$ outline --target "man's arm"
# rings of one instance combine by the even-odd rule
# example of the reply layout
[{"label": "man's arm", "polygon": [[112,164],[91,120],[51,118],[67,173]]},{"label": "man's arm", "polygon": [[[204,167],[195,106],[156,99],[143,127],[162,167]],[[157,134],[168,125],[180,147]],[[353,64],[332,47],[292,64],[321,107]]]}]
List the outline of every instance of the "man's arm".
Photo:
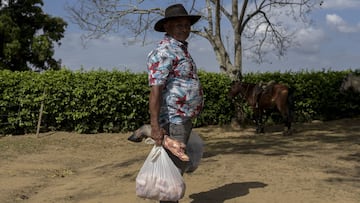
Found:
[{"label": "man's arm", "polygon": [[151,137],[155,140],[157,145],[161,145],[162,143],[163,136],[163,132],[161,129],[159,122],[159,118],[160,110],[162,99],[162,93],[163,85],[153,85],[151,87],[149,99],[149,109],[150,115],[151,133]]}]

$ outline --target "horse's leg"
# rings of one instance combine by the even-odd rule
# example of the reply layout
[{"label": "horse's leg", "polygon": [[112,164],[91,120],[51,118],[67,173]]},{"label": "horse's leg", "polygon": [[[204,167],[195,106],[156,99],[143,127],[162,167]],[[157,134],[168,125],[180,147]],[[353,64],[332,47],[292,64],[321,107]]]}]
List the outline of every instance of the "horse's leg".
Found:
[{"label": "horse's leg", "polygon": [[259,108],[258,109],[258,123],[257,127],[258,125],[257,129],[258,133],[264,133],[264,120],[263,115],[264,117],[263,110]]},{"label": "horse's leg", "polygon": [[264,118],[262,122],[263,124],[263,133],[265,128],[266,123],[268,120],[268,119],[270,116],[273,110],[269,109],[268,110],[264,110],[263,112]]},{"label": "horse's leg", "polygon": [[292,125],[291,127],[293,120],[294,122],[294,108],[293,91],[290,89],[289,88],[286,102],[287,106],[288,114],[288,121],[287,119],[288,125],[288,133],[289,131],[288,135],[292,134],[292,128],[291,130]]},{"label": "horse's leg", "polygon": [[288,106],[285,99],[285,102],[284,99],[283,99],[276,101],[276,106],[282,117],[282,119],[284,123],[285,126],[284,127],[283,135],[287,135],[289,130],[289,110]]},{"label": "horse's leg", "polygon": [[[291,134],[291,130],[292,118],[293,115],[289,98],[287,96],[285,102],[280,106],[282,107],[278,106],[278,108],[281,114],[285,125],[283,135],[289,135]],[[286,95],[288,96],[290,95]]]},{"label": "horse's leg", "polygon": [[[265,127],[265,123],[267,119],[267,114],[264,113],[264,110],[260,110],[260,114],[261,126],[260,132],[263,133],[265,133],[264,127],[265,129],[264,125]],[[265,118],[264,116],[265,114]]]},{"label": "horse's leg", "polygon": [[262,133],[261,132],[261,117],[260,113],[259,108],[253,108],[254,118],[256,125],[256,134]]},{"label": "horse's leg", "polygon": [[284,116],[284,120],[286,128],[284,131],[283,135],[289,135],[291,131],[291,122],[289,109],[287,108],[286,112],[287,111],[285,118]]}]

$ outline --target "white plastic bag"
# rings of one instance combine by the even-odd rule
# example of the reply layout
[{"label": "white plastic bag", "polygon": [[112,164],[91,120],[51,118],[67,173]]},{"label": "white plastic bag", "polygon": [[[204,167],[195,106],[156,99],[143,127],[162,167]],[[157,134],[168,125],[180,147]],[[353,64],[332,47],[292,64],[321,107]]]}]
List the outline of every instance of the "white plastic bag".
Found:
[{"label": "white plastic bag", "polygon": [[191,136],[190,134],[189,140],[186,146],[186,154],[189,156],[190,160],[189,166],[186,171],[188,173],[194,172],[198,167],[200,163],[201,159],[203,155],[204,142],[200,136],[196,132],[192,131]]},{"label": "white plastic bag", "polygon": [[176,201],[182,198],[184,195],[186,187],[182,176],[179,170],[172,161],[163,147],[154,145],[154,146],[145,161],[136,178],[136,195],[140,197],[149,199],[165,201]]}]

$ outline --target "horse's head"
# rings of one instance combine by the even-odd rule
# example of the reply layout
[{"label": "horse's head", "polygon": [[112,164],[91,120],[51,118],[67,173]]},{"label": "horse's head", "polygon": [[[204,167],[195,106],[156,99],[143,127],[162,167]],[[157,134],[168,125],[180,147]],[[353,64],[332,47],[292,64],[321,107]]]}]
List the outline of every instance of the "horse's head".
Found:
[{"label": "horse's head", "polygon": [[228,95],[229,98],[233,98],[234,97],[240,93],[242,87],[241,82],[242,81],[233,81],[230,88]]}]

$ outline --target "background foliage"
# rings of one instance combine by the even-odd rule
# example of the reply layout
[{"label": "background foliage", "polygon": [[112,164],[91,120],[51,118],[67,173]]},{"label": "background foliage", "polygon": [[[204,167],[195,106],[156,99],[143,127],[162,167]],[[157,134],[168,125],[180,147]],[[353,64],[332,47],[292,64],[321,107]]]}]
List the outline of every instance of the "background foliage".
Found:
[{"label": "background foliage", "polygon": [[62,61],[53,59],[54,51],[54,41],[60,46],[60,41],[64,36],[65,29],[67,24],[63,19],[46,14],[42,11],[43,1],[41,0],[18,0],[14,1],[0,1],[0,69],[7,69],[15,71],[21,71],[33,69],[39,70],[60,69]]},{"label": "background foliage", "polygon": [[[116,132],[133,130],[145,123],[149,123],[148,104],[149,89],[147,79],[147,73],[137,73],[99,70],[95,71],[72,71],[65,69],[58,71],[51,70],[39,73],[29,71],[15,72],[4,70],[0,71],[0,134],[18,134],[35,132],[39,116],[39,112],[42,101],[44,105],[41,127],[42,131],[55,130],[75,131],[81,133]],[[317,72],[298,72],[252,73],[243,75],[244,81],[258,83],[272,80],[289,85],[293,91],[295,103],[296,122],[307,122],[315,119],[326,120],[355,116],[360,114],[360,95],[349,92],[342,95],[339,90],[342,80],[350,71],[324,71]],[[231,81],[226,75],[218,73],[210,73],[202,71],[199,74],[204,89],[205,107],[202,113],[194,122],[195,126],[214,125],[225,125],[230,123],[233,117],[237,115],[237,109],[235,103],[227,97]],[[244,103],[240,102],[245,113],[245,119],[250,120],[251,113]],[[276,113],[269,122],[281,122]]]}]

